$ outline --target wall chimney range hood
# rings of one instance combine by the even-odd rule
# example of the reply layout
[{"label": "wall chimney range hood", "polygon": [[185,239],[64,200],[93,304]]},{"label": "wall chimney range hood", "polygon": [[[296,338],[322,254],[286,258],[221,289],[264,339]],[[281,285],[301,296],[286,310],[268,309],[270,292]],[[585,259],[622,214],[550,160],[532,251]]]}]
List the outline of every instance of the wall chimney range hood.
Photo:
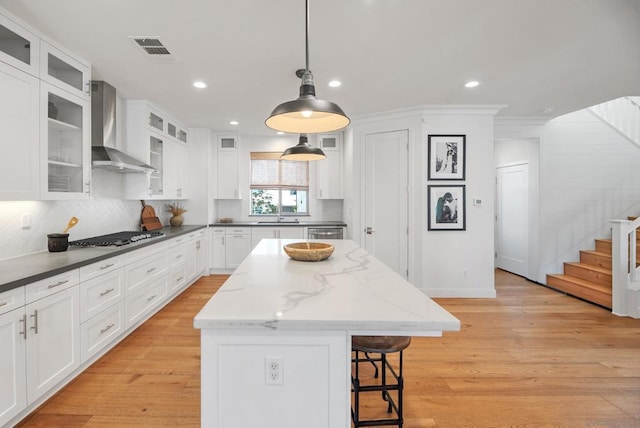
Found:
[{"label": "wall chimney range hood", "polygon": [[114,87],[103,81],[91,81],[91,89],[92,149],[91,155],[92,167],[118,173],[147,173],[157,171],[153,167],[115,148],[116,142],[116,91]]}]

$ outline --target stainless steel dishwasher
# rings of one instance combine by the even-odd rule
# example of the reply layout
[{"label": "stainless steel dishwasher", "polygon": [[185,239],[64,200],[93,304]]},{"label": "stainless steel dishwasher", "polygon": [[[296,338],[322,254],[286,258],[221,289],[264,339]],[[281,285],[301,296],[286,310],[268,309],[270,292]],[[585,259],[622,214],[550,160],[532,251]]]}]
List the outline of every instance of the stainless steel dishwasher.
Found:
[{"label": "stainless steel dishwasher", "polygon": [[325,227],[319,228],[309,227],[308,230],[308,234],[307,239],[343,239],[343,227]]}]

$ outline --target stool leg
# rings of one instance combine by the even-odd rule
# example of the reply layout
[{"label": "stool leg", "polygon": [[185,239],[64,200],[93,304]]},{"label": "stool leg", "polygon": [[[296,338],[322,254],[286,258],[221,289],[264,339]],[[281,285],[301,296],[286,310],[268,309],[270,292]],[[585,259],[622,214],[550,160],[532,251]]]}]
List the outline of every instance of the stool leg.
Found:
[{"label": "stool leg", "polygon": [[398,408],[399,428],[402,428],[403,422],[403,390],[404,386],[403,369],[403,351],[401,350],[399,354],[399,367],[398,382],[399,386],[398,393]]},{"label": "stool leg", "polygon": [[374,378],[378,379],[378,372],[379,374],[378,367],[375,362],[369,355],[369,353],[365,352],[365,357],[373,366],[375,370],[374,374]]}]

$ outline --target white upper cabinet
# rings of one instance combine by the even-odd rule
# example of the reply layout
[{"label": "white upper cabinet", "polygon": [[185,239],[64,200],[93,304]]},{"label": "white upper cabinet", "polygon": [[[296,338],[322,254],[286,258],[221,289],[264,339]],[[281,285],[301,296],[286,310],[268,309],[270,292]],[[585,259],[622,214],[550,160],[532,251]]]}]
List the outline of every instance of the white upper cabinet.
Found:
[{"label": "white upper cabinet", "polygon": [[40,128],[41,180],[41,199],[88,199],[90,190],[90,109],[89,100],[67,92],[45,82],[41,82],[41,105],[40,109],[41,124]]},{"label": "white upper cabinet", "polygon": [[38,200],[40,196],[39,183],[40,174],[39,137],[38,127],[40,110],[40,95],[39,80],[35,77],[10,66],[0,62],[0,125],[5,143],[0,144],[0,157],[3,161],[3,166],[0,170],[0,200]]},{"label": "white upper cabinet", "polygon": [[51,45],[45,41],[41,41],[40,50],[40,76],[42,80],[83,98],[89,98],[91,90],[90,85],[90,66],[81,62]]},{"label": "white upper cabinet", "polygon": [[[188,196],[184,183],[185,171],[187,159],[187,149],[185,144],[177,138],[181,127],[172,119],[148,102],[137,100],[131,100],[126,103],[127,128],[125,140],[126,152],[132,156],[145,162],[155,168],[156,172],[144,174],[127,174],[124,178],[124,196],[128,199],[157,199],[161,200],[184,199]],[[169,134],[175,130],[176,139]]]},{"label": "white upper cabinet", "polygon": [[38,37],[13,21],[6,16],[0,15],[0,61],[10,65],[20,70],[37,77],[39,74],[39,49],[40,41]]},{"label": "white upper cabinet", "polygon": [[238,136],[235,134],[217,135],[217,166],[216,170],[217,178],[217,183],[215,199],[241,199],[241,194],[239,188],[239,178],[238,153],[237,149],[238,141]]},{"label": "white upper cabinet", "polygon": [[317,199],[343,199],[343,161],[342,134],[318,134],[317,141],[317,145],[327,155],[326,159],[315,162],[316,172]]}]

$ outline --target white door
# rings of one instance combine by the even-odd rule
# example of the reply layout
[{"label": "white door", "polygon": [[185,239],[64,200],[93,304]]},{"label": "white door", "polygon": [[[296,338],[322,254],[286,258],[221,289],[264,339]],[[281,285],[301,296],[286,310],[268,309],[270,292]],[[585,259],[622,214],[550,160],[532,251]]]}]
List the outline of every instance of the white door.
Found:
[{"label": "white door", "polygon": [[365,249],[404,278],[408,278],[408,211],[407,207],[408,201],[407,195],[408,177],[408,130],[383,133],[370,134],[365,137],[365,174],[363,186],[364,190],[364,243]]},{"label": "white door", "polygon": [[528,276],[528,234],[529,230],[528,223],[528,164],[515,165],[496,168],[497,182],[496,201],[497,205],[496,228],[496,267],[526,277]]}]

